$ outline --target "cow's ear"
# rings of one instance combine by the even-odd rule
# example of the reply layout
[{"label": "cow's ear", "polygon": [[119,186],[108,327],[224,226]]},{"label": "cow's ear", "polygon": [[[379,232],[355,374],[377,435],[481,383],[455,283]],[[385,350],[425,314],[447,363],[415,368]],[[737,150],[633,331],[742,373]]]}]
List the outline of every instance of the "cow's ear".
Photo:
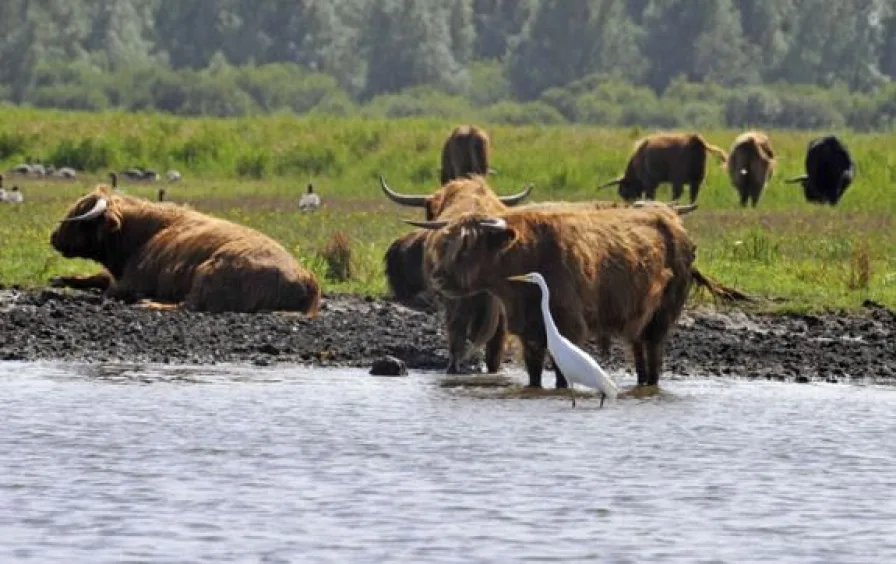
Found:
[{"label": "cow's ear", "polygon": [[101,228],[104,233],[111,233],[118,232],[121,228],[121,217],[116,211],[109,209],[104,215],[102,219],[102,226]]},{"label": "cow's ear", "polygon": [[488,233],[489,245],[494,249],[501,251],[505,250],[514,244],[518,238],[518,234],[515,228],[508,227],[500,231],[493,231]]}]

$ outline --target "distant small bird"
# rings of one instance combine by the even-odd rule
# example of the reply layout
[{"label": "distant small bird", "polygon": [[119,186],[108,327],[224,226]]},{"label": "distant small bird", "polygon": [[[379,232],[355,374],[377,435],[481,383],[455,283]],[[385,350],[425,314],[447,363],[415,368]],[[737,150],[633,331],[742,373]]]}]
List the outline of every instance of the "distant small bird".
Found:
[{"label": "distant small bird", "polygon": [[12,203],[23,203],[24,200],[23,195],[18,186],[13,186],[11,190],[5,195],[5,201]]},{"label": "distant small bird", "polygon": [[32,166],[28,164],[23,163],[18,165],[17,165],[11,169],[11,172],[22,175],[27,175],[32,173]]},{"label": "distant small bird", "polygon": [[55,172],[55,175],[63,178],[70,179],[75,179],[77,176],[77,172],[73,168],[69,167],[62,167]]},{"label": "distant small bird", "polygon": [[7,193],[5,189],[1,187],[0,188],[0,203],[2,203],[6,201]]},{"label": "distant small bird", "polygon": [[[509,277],[508,280],[522,281],[539,285],[541,292],[541,307],[547,338],[547,346],[555,365],[567,379],[572,390],[572,383],[578,383],[588,387],[598,389],[601,393],[601,408],[607,396],[614,400],[618,394],[618,386],[614,381],[589,354],[561,335],[551,315],[549,305],[550,295],[548,286],[542,275],[537,272],[531,272],[527,274]],[[572,398],[573,406],[575,406],[575,397]]]},{"label": "distant small bird", "polygon": [[320,206],[321,202],[319,195],[313,192],[313,186],[310,182],[307,187],[307,193],[302,196],[299,203],[300,210],[304,212],[308,212],[316,210]]},{"label": "distant small bird", "polygon": [[176,182],[181,180],[182,176],[180,172],[174,169],[172,169],[167,171],[166,175],[169,182]]}]

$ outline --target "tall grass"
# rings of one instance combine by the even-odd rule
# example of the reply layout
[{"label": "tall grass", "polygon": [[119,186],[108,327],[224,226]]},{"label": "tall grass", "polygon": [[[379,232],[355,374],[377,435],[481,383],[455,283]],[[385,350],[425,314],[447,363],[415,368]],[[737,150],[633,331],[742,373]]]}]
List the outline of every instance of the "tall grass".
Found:
[{"label": "tall grass", "polygon": [[[63,259],[48,246],[49,233],[74,199],[105,179],[106,171],[136,166],[180,169],[185,179],[169,189],[169,199],[260,229],[283,243],[320,276],[329,290],[380,293],[385,290],[381,255],[390,241],[408,229],[399,219],[421,216],[420,211],[396,206],[382,197],[376,177],[382,172],[396,189],[409,192],[432,192],[438,185],[439,148],[455,122],[426,119],[390,120],[279,116],[233,119],[183,119],[165,115],[110,113],[95,114],[9,109],[0,114],[0,171],[29,158],[88,169],[76,182],[6,179],[21,184],[28,202],[22,206],[0,205],[0,284],[38,286],[54,274],[91,272],[96,266],[84,261]],[[896,135],[840,133],[858,162],[858,177],[837,209],[806,204],[797,185],[782,184],[781,179],[802,173],[806,143],[821,132],[769,131],[779,161],[777,170],[757,209],[742,209],[719,161],[710,160],[697,211],[686,219],[698,245],[698,262],[703,270],[722,281],[759,294],[787,299],[789,308],[856,307],[866,298],[896,306],[896,234],[894,230],[896,159],[886,148],[896,146]],[[577,126],[547,127],[498,126],[483,122],[493,142],[494,188],[501,194],[516,192],[528,181],[536,185],[530,201],[616,198],[612,189],[597,193],[594,185],[621,173],[635,140],[651,131],[639,129],[608,129]],[[330,240],[345,236],[351,243],[350,276],[341,282],[324,255]],[[310,178],[325,205],[312,215],[298,212],[298,200]],[[700,131],[709,141],[727,149],[739,130]],[[156,187],[122,181],[123,190],[154,199]],[[664,185],[658,196],[667,200],[670,188]]]}]

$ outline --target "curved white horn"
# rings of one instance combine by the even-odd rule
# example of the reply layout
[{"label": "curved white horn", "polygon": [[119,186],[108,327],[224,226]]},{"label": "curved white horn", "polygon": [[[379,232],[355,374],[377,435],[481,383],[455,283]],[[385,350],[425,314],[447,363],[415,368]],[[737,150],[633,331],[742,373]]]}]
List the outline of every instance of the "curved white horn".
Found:
[{"label": "curved white horn", "polygon": [[427,221],[405,220],[401,220],[410,225],[427,229],[436,230],[446,226],[449,222],[444,220],[436,221]]},{"label": "curved white horn", "polygon": [[93,208],[87,212],[81,215],[62,219],[61,222],[88,221],[96,218],[102,215],[108,209],[108,203],[107,198],[98,198]]},{"label": "curved white horn", "polygon": [[502,231],[507,229],[506,221],[501,218],[489,218],[478,221],[479,225],[489,230]]}]

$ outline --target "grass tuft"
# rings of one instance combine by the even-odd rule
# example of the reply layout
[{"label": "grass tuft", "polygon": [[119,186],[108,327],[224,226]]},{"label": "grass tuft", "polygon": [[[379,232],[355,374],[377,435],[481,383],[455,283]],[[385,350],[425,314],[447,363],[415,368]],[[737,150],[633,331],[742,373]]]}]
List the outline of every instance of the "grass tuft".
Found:
[{"label": "grass tuft", "polygon": [[342,231],[334,232],[325,248],[321,251],[321,255],[325,261],[327,269],[326,274],[327,279],[337,282],[347,282],[352,278],[351,255],[351,242],[348,236]]}]

